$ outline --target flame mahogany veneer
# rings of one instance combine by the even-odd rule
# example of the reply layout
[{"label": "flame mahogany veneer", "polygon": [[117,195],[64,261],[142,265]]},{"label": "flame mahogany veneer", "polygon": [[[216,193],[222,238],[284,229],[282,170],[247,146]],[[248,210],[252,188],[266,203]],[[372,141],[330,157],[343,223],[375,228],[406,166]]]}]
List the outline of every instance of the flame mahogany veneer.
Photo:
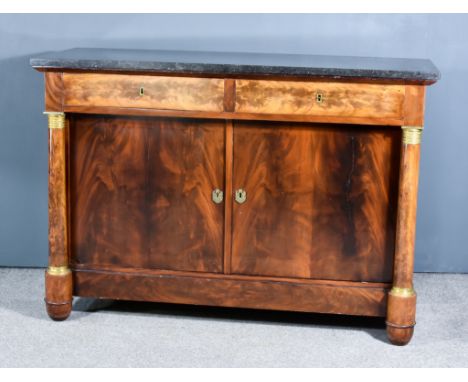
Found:
[{"label": "flame mahogany veneer", "polygon": [[[62,61],[56,57],[30,60],[36,68],[45,72],[45,108],[49,115],[49,267],[46,273],[46,302],[48,314],[55,320],[67,319],[72,307],[72,296],[358,315],[386,317],[389,339],[396,344],[407,344],[414,330],[416,297],[412,283],[420,135],[423,125],[425,86],[439,78],[435,68],[431,75],[413,68],[419,64],[409,60],[399,78],[396,72],[345,70],[294,70],[276,73],[273,66],[268,69],[241,66],[230,74],[233,66],[196,66],[192,73],[188,63],[173,66],[164,61],[132,67],[131,62],[79,60],[74,50]],[[213,200],[213,191],[222,190],[223,200]]]}]

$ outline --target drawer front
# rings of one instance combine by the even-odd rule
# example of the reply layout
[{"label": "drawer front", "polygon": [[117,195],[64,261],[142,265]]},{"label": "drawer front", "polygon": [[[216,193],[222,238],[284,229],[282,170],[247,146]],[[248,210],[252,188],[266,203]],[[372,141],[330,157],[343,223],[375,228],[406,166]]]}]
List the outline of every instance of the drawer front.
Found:
[{"label": "drawer front", "polygon": [[64,85],[64,106],[138,108],[176,110],[201,111],[219,112],[223,111],[224,83],[221,79],[149,76],[133,75],[64,73],[63,77]]},{"label": "drawer front", "polygon": [[251,113],[297,115],[314,115],[340,117],[365,117],[393,118],[398,119],[403,118],[404,108],[405,89],[404,85],[384,85],[337,83],[315,82],[310,83],[286,81],[238,80],[236,84],[236,102],[235,111],[241,113]]}]

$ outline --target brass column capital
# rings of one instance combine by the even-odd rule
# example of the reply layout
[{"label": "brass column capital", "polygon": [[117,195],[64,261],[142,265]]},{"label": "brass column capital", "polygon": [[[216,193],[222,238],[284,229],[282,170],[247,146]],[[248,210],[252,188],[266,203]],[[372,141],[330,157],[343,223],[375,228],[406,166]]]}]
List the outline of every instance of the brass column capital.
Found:
[{"label": "brass column capital", "polygon": [[402,140],[403,144],[420,144],[421,142],[423,128],[420,126],[402,126],[403,133]]},{"label": "brass column capital", "polygon": [[44,112],[44,114],[48,116],[48,128],[51,129],[63,129],[65,126],[65,113],[61,112]]}]

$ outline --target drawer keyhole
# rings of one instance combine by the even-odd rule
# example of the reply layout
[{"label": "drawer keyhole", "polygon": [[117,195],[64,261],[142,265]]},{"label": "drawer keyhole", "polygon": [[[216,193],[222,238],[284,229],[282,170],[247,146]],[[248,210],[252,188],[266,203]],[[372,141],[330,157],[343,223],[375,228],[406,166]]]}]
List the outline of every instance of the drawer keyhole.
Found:
[{"label": "drawer keyhole", "polygon": [[139,90],[139,95],[142,96],[144,95],[144,87],[140,87]]},{"label": "drawer keyhole", "polygon": [[235,201],[240,204],[244,203],[245,202],[247,198],[247,194],[245,190],[241,189],[239,189],[235,191]]},{"label": "drawer keyhole", "polygon": [[323,93],[319,92],[317,92],[316,95],[316,102],[319,104],[323,103],[324,97]]},{"label": "drawer keyhole", "polygon": [[216,189],[212,191],[212,199],[214,203],[218,204],[222,203],[223,199],[223,191],[220,190],[220,189]]}]

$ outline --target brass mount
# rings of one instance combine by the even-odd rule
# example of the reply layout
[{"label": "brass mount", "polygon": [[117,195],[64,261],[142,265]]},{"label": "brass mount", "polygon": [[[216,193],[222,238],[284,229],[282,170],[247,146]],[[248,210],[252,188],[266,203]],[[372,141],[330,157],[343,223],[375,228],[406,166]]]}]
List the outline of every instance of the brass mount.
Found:
[{"label": "brass mount", "polygon": [[402,126],[403,133],[402,140],[403,144],[419,144],[421,143],[422,133],[422,127],[414,126]]},{"label": "brass mount", "polygon": [[47,272],[49,275],[56,276],[63,276],[69,274],[71,271],[68,266],[57,266],[59,267],[54,266],[50,266],[47,268]]},{"label": "brass mount", "polygon": [[413,288],[405,288],[397,287],[393,286],[389,293],[393,295],[393,296],[402,297],[411,297],[415,295],[415,292]]},{"label": "brass mount", "polygon": [[44,114],[48,116],[48,128],[51,129],[63,129],[65,126],[65,113],[61,112],[44,112]]}]

